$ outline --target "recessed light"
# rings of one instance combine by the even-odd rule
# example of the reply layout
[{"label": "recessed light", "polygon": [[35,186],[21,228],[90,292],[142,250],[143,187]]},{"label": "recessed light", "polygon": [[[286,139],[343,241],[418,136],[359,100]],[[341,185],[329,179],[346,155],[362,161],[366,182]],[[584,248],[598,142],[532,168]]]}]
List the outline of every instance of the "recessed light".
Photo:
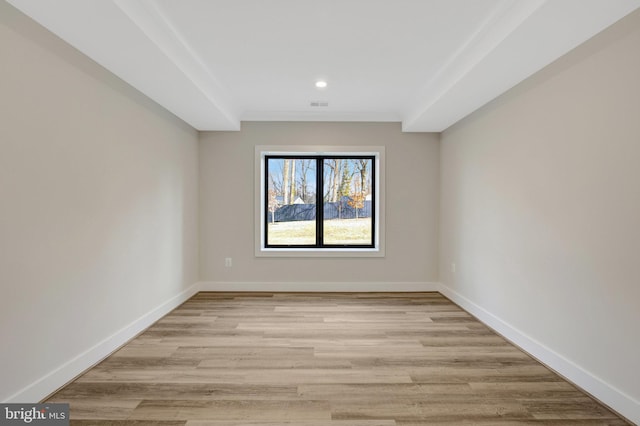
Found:
[{"label": "recessed light", "polygon": [[318,88],[326,88],[327,86],[327,82],[323,80],[318,80],[320,81],[316,81],[315,86]]}]

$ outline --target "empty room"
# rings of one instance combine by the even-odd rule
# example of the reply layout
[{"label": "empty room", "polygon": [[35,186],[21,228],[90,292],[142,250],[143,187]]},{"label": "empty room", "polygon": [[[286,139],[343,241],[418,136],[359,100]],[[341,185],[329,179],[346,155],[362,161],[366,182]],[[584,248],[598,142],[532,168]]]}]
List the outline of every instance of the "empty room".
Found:
[{"label": "empty room", "polygon": [[0,0],[0,424],[216,426],[626,425],[640,422],[640,0]]}]

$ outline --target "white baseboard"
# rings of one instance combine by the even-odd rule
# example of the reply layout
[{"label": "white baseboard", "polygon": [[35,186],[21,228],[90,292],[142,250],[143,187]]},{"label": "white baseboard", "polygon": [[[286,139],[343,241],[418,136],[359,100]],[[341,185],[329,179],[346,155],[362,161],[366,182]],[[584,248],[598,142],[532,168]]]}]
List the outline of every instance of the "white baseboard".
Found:
[{"label": "white baseboard", "polygon": [[446,285],[440,284],[440,292],[445,296],[473,315],[485,324],[540,361],[620,414],[635,423],[640,425],[640,402],[634,399],[598,377],[534,339],[460,294]]},{"label": "white baseboard", "polygon": [[36,381],[17,392],[7,399],[5,403],[34,403],[42,400],[52,393],[72,380],[87,369],[99,362],[158,320],[194,295],[199,291],[199,283],[196,283],[124,327],[118,331]]},{"label": "white baseboard", "polygon": [[200,283],[200,291],[219,291],[242,292],[417,292],[440,291],[440,283],[422,282],[231,282],[205,281]]}]

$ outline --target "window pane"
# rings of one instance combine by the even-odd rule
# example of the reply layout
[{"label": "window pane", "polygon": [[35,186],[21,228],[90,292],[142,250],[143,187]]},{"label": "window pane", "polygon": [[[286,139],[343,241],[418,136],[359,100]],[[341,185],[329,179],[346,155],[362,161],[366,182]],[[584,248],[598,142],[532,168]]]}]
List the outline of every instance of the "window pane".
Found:
[{"label": "window pane", "polygon": [[267,245],[316,245],[316,206],[315,202],[316,184],[316,161],[312,159],[274,158],[267,158],[268,177],[267,195]]},{"label": "window pane", "polygon": [[373,189],[371,184],[372,164],[372,158],[331,158],[324,160],[323,167],[324,172],[323,181],[324,218],[323,225],[323,241],[325,245],[373,245],[372,218],[372,193]]}]

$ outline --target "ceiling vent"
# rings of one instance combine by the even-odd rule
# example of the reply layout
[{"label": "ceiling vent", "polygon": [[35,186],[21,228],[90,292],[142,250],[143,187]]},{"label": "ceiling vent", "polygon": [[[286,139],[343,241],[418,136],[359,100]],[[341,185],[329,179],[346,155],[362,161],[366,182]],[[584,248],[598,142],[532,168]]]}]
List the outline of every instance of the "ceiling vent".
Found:
[{"label": "ceiling vent", "polygon": [[311,101],[310,104],[311,107],[328,107],[328,101]]}]

